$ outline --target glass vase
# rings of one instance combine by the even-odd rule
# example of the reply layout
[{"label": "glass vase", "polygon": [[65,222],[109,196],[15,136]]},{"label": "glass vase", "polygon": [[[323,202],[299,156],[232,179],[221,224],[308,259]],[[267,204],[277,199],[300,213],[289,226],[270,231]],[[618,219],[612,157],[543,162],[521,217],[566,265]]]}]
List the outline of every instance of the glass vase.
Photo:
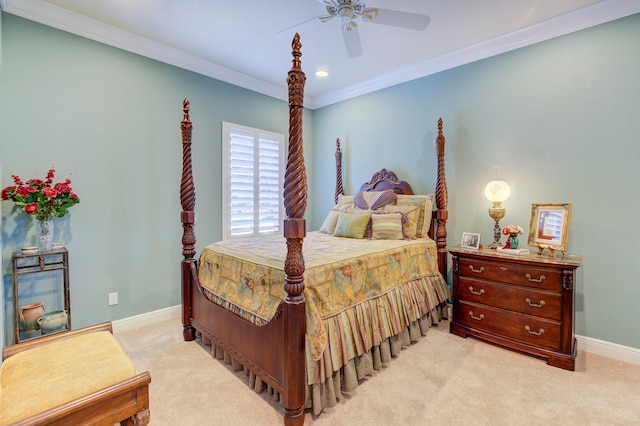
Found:
[{"label": "glass vase", "polygon": [[36,241],[39,253],[51,251],[52,247],[54,230],[53,222],[50,218],[46,220],[36,222]]}]

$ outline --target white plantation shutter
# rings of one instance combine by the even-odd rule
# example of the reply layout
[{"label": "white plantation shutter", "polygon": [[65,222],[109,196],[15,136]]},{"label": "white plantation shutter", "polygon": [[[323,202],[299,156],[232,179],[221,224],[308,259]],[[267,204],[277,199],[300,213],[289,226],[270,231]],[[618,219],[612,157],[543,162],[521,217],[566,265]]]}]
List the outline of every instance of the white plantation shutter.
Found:
[{"label": "white plantation shutter", "polygon": [[234,124],[223,122],[223,201],[223,239],[241,236],[266,235],[280,232],[283,208],[282,201],[284,161],[284,135],[273,133]]}]

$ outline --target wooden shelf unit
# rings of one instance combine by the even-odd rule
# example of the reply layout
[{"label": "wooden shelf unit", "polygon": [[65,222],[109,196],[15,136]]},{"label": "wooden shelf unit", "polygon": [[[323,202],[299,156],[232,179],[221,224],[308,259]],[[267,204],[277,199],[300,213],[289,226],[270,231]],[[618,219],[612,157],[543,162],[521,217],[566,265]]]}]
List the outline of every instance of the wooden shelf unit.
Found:
[{"label": "wooden shelf unit", "polygon": [[69,282],[69,269],[68,250],[63,247],[44,253],[34,253],[24,254],[19,251],[15,252],[12,257],[12,286],[14,310],[14,344],[32,338],[36,338],[40,336],[24,338],[20,337],[19,322],[20,306],[19,299],[20,295],[19,288],[20,284],[19,279],[21,276],[55,271],[60,271],[62,275],[62,305],[61,309],[65,309],[68,315],[65,329],[71,330],[71,312]]}]

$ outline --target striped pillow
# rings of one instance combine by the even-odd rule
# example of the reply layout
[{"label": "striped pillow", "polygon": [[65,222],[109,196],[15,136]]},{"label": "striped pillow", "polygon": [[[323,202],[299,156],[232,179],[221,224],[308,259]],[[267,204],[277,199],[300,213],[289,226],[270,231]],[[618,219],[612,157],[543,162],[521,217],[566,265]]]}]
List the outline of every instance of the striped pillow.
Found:
[{"label": "striped pillow", "polygon": [[371,236],[372,239],[403,239],[403,227],[402,225],[403,217],[401,213],[391,213],[387,214],[373,214],[371,217],[371,225],[372,229]]},{"label": "striped pillow", "polygon": [[417,227],[418,219],[420,211],[420,207],[411,205],[386,205],[383,211],[386,213],[399,213],[404,215],[405,221],[403,224],[403,231],[405,239],[415,239],[417,236]]}]

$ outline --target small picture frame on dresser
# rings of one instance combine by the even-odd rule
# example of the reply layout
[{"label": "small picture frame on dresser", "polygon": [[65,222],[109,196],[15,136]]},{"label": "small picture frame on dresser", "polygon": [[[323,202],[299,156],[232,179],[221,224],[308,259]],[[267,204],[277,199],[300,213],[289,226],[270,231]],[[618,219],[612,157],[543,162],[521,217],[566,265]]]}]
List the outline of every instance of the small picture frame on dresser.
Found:
[{"label": "small picture frame on dresser", "polygon": [[465,249],[475,250],[479,250],[481,236],[482,235],[478,233],[462,232],[461,247]]}]

